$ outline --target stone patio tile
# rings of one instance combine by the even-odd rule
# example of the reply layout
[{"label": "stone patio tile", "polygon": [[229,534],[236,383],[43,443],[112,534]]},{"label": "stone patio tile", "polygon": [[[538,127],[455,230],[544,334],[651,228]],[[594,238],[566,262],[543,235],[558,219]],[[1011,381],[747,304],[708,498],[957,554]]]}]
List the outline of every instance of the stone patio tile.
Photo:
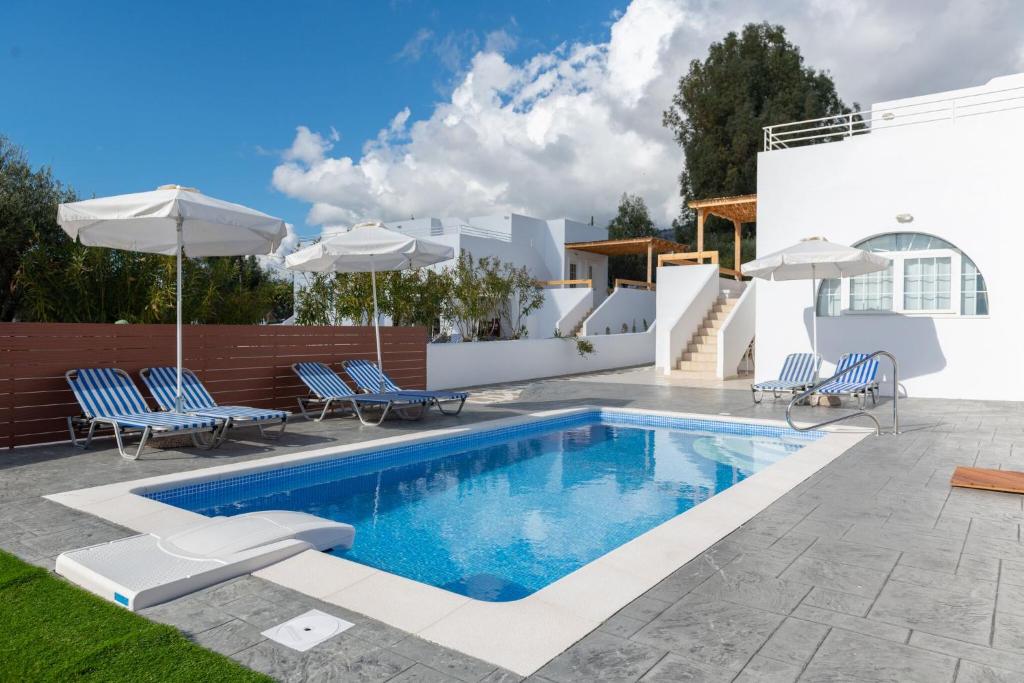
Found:
[{"label": "stone patio tile", "polygon": [[697,601],[688,597],[674,605],[637,633],[632,639],[660,649],[669,650],[688,659],[735,672],[739,671],[785,618],[770,612],[719,600]]},{"label": "stone patio tile", "polygon": [[1000,572],[1000,561],[996,558],[988,558],[966,554],[962,554],[955,575],[970,579],[997,582]]},{"label": "stone patio tile", "polygon": [[943,637],[916,631],[911,634],[909,644],[914,647],[959,658],[963,661],[969,660],[974,662],[1017,672],[1024,681],[1024,654],[1020,651],[1013,652],[996,649],[990,647],[968,643],[962,640]]},{"label": "stone patio tile", "polygon": [[811,590],[811,586],[782,580],[760,574],[729,571],[731,565],[722,572],[711,577],[693,591],[693,595],[711,599],[725,600],[787,615],[803,598]]},{"label": "stone patio tile", "polygon": [[211,606],[192,597],[188,596],[137,611],[140,615],[157,622],[174,626],[187,635],[193,636],[233,620],[233,616],[222,609]]},{"label": "stone patio tile", "polygon": [[191,638],[196,644],[219,653],[229,656],[254,645],[266,638],[252,625],[236,619],[196,634]]},{"label": "stone patio tile", "polygon": [[[419,663],[403,671],[396,676],[387,680],[396,683],[448,683],[452,680],[447,674],[438,671]],[[335,678],[328,678],[327,680],[339,680]]]},{"label": "stone patio tile", "polygon": [[969,532],[969,536],[976,536],[986,538],[996,538],[1001,540],[1020,541],[1019,527],[1019,523],[1011,520],[992,520],[981,518],[972,519]]},{"label": "stone patio tile", "polygon": [[861,617],[865,616],[873,603],[872,599],[819,587],[815,587],[804,599],[802,604]]},{"label": "stone patio tile", "polygon": [[309,651],[312,655],[307,666],[309,674],[305,680],[327,683],[337,681],[385,681],[414,666],[417,663],[388,649],[352,636],[347,632],[328,640]]},{"label": "stone patio tile", "polygon": [[490,674],[484,677],[479,683],[519,683],[525,679],[523,677],[506,670],[501,669],[497,669]]},{"label": "stone patio tile", "polygon": [[1020,586],[1024,586],[1024,561],[1002,560],[999,576],[1000,583]]},{"label": "stone patio tile", "polygon": [[1005,612],[997,610],[995,615],[992,645],[997,648],[1015,651],[1024,651],[1024,616]]},{"label": "stone patio tile", "polygon": [[827,539],[820,539],[809,548],[803,556],[808,557],[817,557],[856,566],[887,572],[894,567],[899,557],[899,552],[894,550],[852,542]]},{"label": "stone patio tile", "polygon": [[973,662],[968,660],[962,660],[959,665],[956,678],[956,683],[1020,683],[1021,679],[1020,673]]},{"label": "stone patio tile", "polygon": [[833,683],[840,680],[887,681],[895,683],[940,683],[953,680],[957,660],[953,657],[938,654],[899,644],[834,628],[829,634],[806,668],[800,680],[807,683]]},{"label": "stone patio tile", "polygon": [[1024,561],[1024,545],[1014,540],[1003,540],[991,538],[973,537],[969,536],[964,547],[964,552],[974,555],[1013,561]]},{"label": "stone patio tile", "polygon": [[689,660],[674,654],[669,654],[662,659],[640,680],[644,683],[727,683],[733,680],[736,673]]},{"label": "stone patio tile", "polygon": [[781,579],[800,584],[818,586],[865,597],[875,597],[887,578],[886,572],[845,564],[826,559],[803,556],[799,558],[785,571],[780,575]]},{"label": "stone patio tile", "polygon": [[655,599],[646,595],[642,595],[631,602],[620,610],[617,614],[648,622],[673,604],[672,603]]},{"label": "stone patio tile", "polygon": [[218,608],[226,613],[253,625],[262,631],[287,621],[306,612],[309,609],[301,605],[285,606],[269,601],[258,595],[250,594],[241,597],[222,605]]},{"label": "stone patio tile", "polygon": [[322,665],[322,663],[311,657],[285,647],[269,640],[265,640],[253,646],[232,654],[231,658],[249,668],[266,674],[277,680],[287,683],[310,680],[310,670]]},{"label": "stone patio tile", "polygon": [[959,638],[980,644],[989,644],[992,627],[992,617],[995,606],[995,600],[982,594],[986,589],[973,590],[968,587],[955,587],[950,584],[929,587],[893,580],[886,584],[871,610],[868,618],[934,634]]},{"label": "stone patio tile", "polygon": [[648,591],[645,595],[665,602],[674,603],[690,592],[718,570],[718,566],[703,557],[699,557],[674,572]]},{"label": "stone patio tile", "polygon": [[758,654],[754,656],[737,677],[733,679],[733,683],[793,683],[797,681],[803,667],[797,665],[778,661]]},{"label": "stone patio tile", "polygon": [[898,565],[890,575],[890,580],[914,584],[922,587],[960,592],[968,592],[980,598],[991,599],[996,595],[997,584],[993,581],[988,581],[920,568]]},{"label": "stone patio tile", "polygon": [[911,525],[892,523],[884,525],[857,523],[847,532],[843,540],[902,551],[942,550],[959,553],[962,549],[962,539],[949,536],[941,531],[930,531]]},{"label": "stone patio tile", "polygon": [[950,574],[955,574],[962,554],[959,550],[954,550],[925,548],[903,551],[897,565],[938,571]]},{"label": "stone patio tile", "polygon": [[599,626],[597,630],[616,636],[623,638],[628,638],[633,635],[649,622],[633,618],[619,613],[611,617]]},{"label": "stone patio tile", "polygon": [[910,631],[906,628],[837,612],[801,605],[793,613],[793,617],[816,622],[825,625],[896,642],[902,643],[906,641]]},{"label": "stone patio tile", "polygon": [[828,626],[818,623],[794,618],[790,618],[785,620],[764,645],[758,654],[780,661],[802,666],[808,661],[821,643],[829,630]]},{"label": "stone patio tile", "polygon": [[648,646],[636,641],[623,639],[600,632],[594,632],[587,636],[540,669],[537,674],[556,682],[584,681],[637,681],[668,653],[664,649]]},{"label": "stone patio tile", "polygon": [[446,680],[455,679],[469,683],[477,681],[495,670],[496,666],[472,657],[450,650],[440,648],[419,638],[410,636],[391,647],[392,651],[407,658],[424,664],[448,677]]}]

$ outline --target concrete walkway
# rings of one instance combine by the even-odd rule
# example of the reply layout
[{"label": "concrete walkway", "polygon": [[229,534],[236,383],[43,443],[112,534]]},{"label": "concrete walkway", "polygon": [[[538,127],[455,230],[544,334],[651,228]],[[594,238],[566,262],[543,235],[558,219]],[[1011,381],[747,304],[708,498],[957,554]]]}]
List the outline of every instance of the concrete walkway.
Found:
[{"label": "concrete walkway", "polygon": [[[537,681],[1017,681],[1024,680],[1024,547],[1021,543],[1022,496],[949,488],[948,478],[956,464],[1024,469],[1024,404],[912,399],[903,402],[903,436],[869,437],[606,622],[533,676]],[[349,419],[293,424],[283,443],[267,446],[255,441],[227,445],[213,456],[170,450],[126,463],[110,449],[78,454],[65,445],[14,450],[0,455],[0,547],[50,568],[61,550],[125,536],[127,531],[38,498],[46,493],[254,458],[338,442],[353,442],[399,431],[480,421],[528,411],[588,403],[779,419],[785,404],[751,405],[748,390],[698,388],[652,383],[651,369],[538,382],[482,393],[491,402],[470,404],[460,418],[434,418],[417,425],[394,423],[381,430],[361,427]],[[199,643],[283,680],[394,681],[517,680],[513,674],[407,635],[398,630],[249,576],[146,611],[148,617],[176,625]],[[259,631],[315,606],[357,623],[352,630],[302,655],[260,638]],[[834,415],[827,408],[802,412]]]}]

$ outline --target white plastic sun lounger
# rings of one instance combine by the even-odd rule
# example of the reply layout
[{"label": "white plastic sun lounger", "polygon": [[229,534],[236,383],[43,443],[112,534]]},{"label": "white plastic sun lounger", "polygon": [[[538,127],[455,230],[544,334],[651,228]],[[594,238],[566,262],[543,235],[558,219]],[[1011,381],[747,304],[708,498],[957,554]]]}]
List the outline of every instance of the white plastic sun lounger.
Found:
[{"label": "white plastic sun lounger", "polygon": [[307,550],[347,549],[352,546],[355,531],[352,526],[300,512],[284,511],[249,512],[234,517],[215,517],[210,520],[170,534],[143,534],[63,553],[56,559],[56,572],[85,589],[134,611],[170,600],[235,577],[252,572]]},{"label": "white plastic sun lounger", "polygon": [[[283,433],[290,413],[282,410],[257,408],[245,406],[219,406],[202,383],[191,370],[183,369],[182,378],[183,410],[188,414],[226,421],[221,433],[222,438],[231,427],[255,426],[259,428],[261,436],[271,437],[265,430],[265,425],[279,425],[279,431],[272,436],[278,437]],[[166,411],[174,411],[177,384],[176,367],[163,367],[143,368],[139,373],[141,379],[161,408]]]}]

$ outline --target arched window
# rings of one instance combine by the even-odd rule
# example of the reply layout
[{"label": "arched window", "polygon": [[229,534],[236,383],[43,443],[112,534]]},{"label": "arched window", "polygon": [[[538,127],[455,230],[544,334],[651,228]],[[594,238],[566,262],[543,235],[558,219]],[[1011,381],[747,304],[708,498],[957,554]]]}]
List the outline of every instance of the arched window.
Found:
[{"label": "arched window", "polygon": [[972,260],[960,250],[945,240],[922,233],[900,232],[873,237],[854,245],[864,250],[882,253],[893,261],[887,270],[842,280],[823,280],[818,290],[817,316],[837,316],[843,313],[891,312],[915,315],[921,314],[979,316],[988,315],[988,294],[984,278]]}]

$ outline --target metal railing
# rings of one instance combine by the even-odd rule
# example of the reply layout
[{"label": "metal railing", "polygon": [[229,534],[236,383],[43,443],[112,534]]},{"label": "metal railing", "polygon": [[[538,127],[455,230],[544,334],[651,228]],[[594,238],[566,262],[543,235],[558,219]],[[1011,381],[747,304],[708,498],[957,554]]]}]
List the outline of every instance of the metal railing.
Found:
[{"label": "metal railing", "polygon": [[892,434],[899,434],[898,405],[899,396],[898,365],[895,356],[891,353],[880,349],[868,355],[861,360],[833,376],[817,382],[814,386],[795,396],[790,402],[786,410],[786,421],[793,430],[801,432],[810,431],[831,424],[845,420],[863,416],[870,418],[875,424],[876,435],[881,435],[881,424],[875,416],[865,410],[863,406],[856,412],[844,415],[809,426],[801,427],[794,424],[791,415],[792,408],[812,395],[821,387],[842,376],[847,375],[856,368],[879,356],[885,356],[890,360],[893,368],[893,429]]},{"label": "metal railing", "polygon": [[431,225],[404,225],[400,224],[395,226],[395,229],[411,236],[422,237],[432,237],[455,234],[492,239],[506,242],[510,242],[512,238],[510,233],[498,230],[465,224]]},{"label": "metal railing", "polygon": [[831,142],[877,131],[965,118],[974,116],[1024,108],[1024,87],[1017,87],[914,103],[772,125],[763,127],[763,152],[821,142]]}]

